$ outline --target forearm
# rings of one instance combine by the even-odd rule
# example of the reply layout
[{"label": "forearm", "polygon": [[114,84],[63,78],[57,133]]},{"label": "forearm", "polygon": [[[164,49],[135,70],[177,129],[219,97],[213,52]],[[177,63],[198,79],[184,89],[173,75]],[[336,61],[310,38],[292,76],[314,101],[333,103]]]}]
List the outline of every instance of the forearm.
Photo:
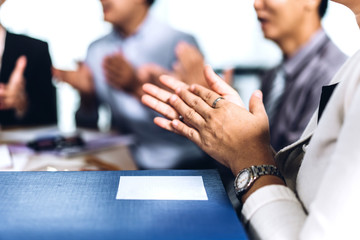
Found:
[{"label": "forearm", "polygon": [[[272,148],[269,144],[267,147],[255,146],[253,148],[258,148],[257,151],[252,151],[253,153],[251,156],[250,162],[252,166],[261,165],[276,165],[274,159],[274,153]],[[284,180],[278,176],[268,175],[263,175],[257,179],[251,187],[242,195],[241,200],[244,203],[248,197],[258,189],[268,185],[285,185]],[[232,161],[230,167],[235,177],[241,170],[250,167],[248,163],[244,163],[243,161]]]},{"label": "forearm", "polygon": [[15,112],[16,118],[21,119],[24,117],[28,110],[28,98],[26,93],[25,92],[19,96],[17,100],[17,102],[14,109],[15,109]]},{"label": "forearm", "polygon": [[74,88],[80,92],[80,94],[89,95],[93,95],[95,92],[95,88],[93,79],[88,69],[83,66],[76,71],[72,71],[74,72],[69,71],[67,72],[63,71],[63,76],[61,77],[62,81],[63,81],[69,84]]}]

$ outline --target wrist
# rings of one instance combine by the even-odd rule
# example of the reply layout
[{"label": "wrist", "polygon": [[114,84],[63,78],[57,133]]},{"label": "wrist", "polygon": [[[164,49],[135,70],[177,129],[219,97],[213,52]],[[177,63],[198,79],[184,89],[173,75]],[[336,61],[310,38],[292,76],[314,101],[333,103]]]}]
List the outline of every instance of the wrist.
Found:
[{"label": "wrist", "polygon": [[142,84],[136,76],[137,75],[132,75],[134,76],[130,77],[128,82],[123,87],[123,88],[126,92],[134,94],[134,93],[136,94],[141,87],[142,89]]},{"label": "wrist", "polygon": [[270,165],[264,164],[266,165],[254,165],[248,168],[243,169],[238,173],[234,182],[234,186],[237,197],[243,201],[245,201],[249,195],[250,195],[259,188],[266,185],[279,184],[284,184],[284,182],[280,172],[275,165]]},{"label": "wrist", "polygon": [[267,175],[260,178],[256,181],[254,183],[241,197],[239,200],[243,203],[246,201],[249,196],[251,196],[254,192],[263,187],[270,185],[286,185],[283,179],[277,176],[269,175]]},{"label": "wrist", "polygon": [[[270,145],[266,146],[268,147],[258,147],[259,150],[255,151],[251,151],[251,154],[242,154],[241,158],[235,159],[234,160],[229,162],[230,163],[229,167],[231,170],[234,176],[235,176],[242,170],[251,166],[258,165],[265,165],[263,164],[271,165],[275,165],[274,157],[275,155]],[[264,149],[263,151],[259,151],[260,149]],[[248,160],[251,159],[251,161]]]},{"label": "wrist", "polygon": [[27,96],[25,92],[21,92],[23,93],[19,95],[17,99],[17,101],[15,105],[15,114],[18,119],[20,119],[24,116],[27,111],[28,106],[27,103]]}]

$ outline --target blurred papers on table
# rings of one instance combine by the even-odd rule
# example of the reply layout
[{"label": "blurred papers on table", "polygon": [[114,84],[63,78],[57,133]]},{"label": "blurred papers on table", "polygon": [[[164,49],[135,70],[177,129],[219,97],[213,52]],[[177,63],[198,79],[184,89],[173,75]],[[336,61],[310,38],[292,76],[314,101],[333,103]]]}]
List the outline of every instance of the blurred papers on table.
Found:
[{"label": "blurred papers on table", "polygon": [[6,166],[0,163],[0,171],[68,171],[91,170],[136,170],[137,168],[133,161],[128,147],[133,143],[134,139],[131,135],[120,135],[112,133],[104,133],[92,130],[84,129],[78,129],[77,133],[67,134],[62,133],[54,126],[46,127],[22,128],[3,130],[0,136],[0,143],[7,147],[11,160],[10,168],[8,162]]}]

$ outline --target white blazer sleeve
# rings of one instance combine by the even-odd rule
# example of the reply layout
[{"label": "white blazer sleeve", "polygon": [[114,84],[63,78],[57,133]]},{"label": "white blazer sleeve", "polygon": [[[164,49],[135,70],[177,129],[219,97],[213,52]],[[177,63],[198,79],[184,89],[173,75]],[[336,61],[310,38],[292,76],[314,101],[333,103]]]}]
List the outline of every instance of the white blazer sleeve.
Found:
[{"label": "white blazer sleeve", "polygon": [[[360,226],[360,143],[359,139],[360,133],[360,69],[357,74],[351,76],[335,97],[329,102],[328,119],[320,123],[312,138],[298,175],[296,190],[297,194],[288,188],[283,186],[272,185],[259,189],[252,194],[244,204],[242,213],[249,232],[253,238],[270,239],[358,239]],[[353,68],[348,72],[354,74],[357,68]]]}]

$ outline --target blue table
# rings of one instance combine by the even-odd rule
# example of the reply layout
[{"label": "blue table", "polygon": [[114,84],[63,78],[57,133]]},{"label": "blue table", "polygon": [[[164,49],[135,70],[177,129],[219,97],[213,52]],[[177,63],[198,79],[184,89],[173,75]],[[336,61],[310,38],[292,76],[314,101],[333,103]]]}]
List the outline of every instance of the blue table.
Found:
[{"label": "blue table", "polygon": [[[0,240],[43,239],[77,239],[158,239],[208,239],[247,239],[245,232],[226,194],[217,171],[213,170],[154,170],[150,171],[116,171],[72,172],[0,172]],[[209,201],[125,200],[115,200],[120,176],[202,176]]]}]

